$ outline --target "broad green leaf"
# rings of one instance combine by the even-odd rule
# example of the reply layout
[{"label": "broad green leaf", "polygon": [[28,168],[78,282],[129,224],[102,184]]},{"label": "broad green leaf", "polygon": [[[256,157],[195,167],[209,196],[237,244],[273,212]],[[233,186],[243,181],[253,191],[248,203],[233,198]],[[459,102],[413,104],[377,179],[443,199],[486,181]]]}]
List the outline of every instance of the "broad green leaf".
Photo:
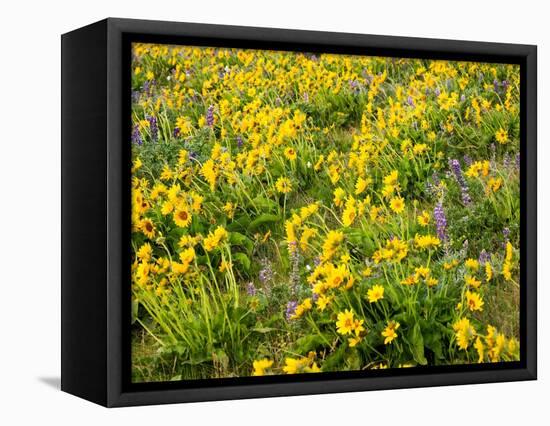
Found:
[{"label": "broad green leaf", "polygon": [[259,216],[248,225],[248,230],[249,232],[253,232],[263,225],[271,224],[279,222],[281,218],[279,215],[267,214],[263,214]]},{"label": "broad green leaf", "polygon": [[414,358],[416,362],[417,362],[421,365],[426,365],[427,361],[424,354],[424,342],[420,326],[420,325],[417,321],[409,334],[409,344]]},{"label": "broad green leaf", "polygon": [[249,258],[246,254],[242,253],[235,253],[234,255],[233,253],[233,257],[244,269],[244,271],[248,272],[250,268],[251,263]]}]

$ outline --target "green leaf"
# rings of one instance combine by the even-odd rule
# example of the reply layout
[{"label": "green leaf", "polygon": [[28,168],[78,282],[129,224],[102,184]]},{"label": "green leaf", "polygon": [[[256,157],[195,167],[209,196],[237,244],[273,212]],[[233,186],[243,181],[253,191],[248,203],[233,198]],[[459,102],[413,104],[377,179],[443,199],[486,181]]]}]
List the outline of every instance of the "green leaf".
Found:
[{"label": "green leaf", "polygon": [[264,211],[269,211],[276,210],[278,206],[278,204],[274,201],[270,199],[260,196],[258,196],[254,198],[254,205]]},{"label": "green leaf", "polygon": [[250,268],[251,262],[248,256],[244,253],[235,253],[234,255],[233,253],[233,258],[243,267],[246,272],[248,272]]},{"label": "green leaf", "polygon": [[137,319],[138,315],[139,304],[138,300],[132,300],[131,313],[131,323],[134,324]]},{"label": "green leaf", "polygon": [[321,347],[325,344],[325,339],[321,336],[317,334],[307,335],[300,338],[295,342],[296,350],[297,352],[302,354],[306,353],[310,351],[316,350]]},{"label": "green leaf", "polygon": [[340,370],[344,361],[346,350],[346,345],[342,344],[330,355],[327,357],[323,363],[323,371],[331,371]]},{"label": "green leaf", "polygon": [[281,218],[277,215],[269,214],[263,214],[259,216],[248,225],[248,230],[249,232],[253,232],[257,229],[263,225],[275,223],[279,222]]},{"label": "green leaf", "polygon": [[277,330],[276,328],[266,327],[257,327],[252,329],[253,331],[264,334],[273,331]]},{"label": "green leaf", "polygon": [[246,230],[250,223],[250,219],[249,217],[245,215],[240,215],[242,216],[236,217],[227,225],[227,229],[232,232],[237,231],[246,231]]},{"label": "green leaf", "polygon": [[409,343],[411,351],[416,362],[417,362],[421,365],[426,365],[427,361],[424,354],[424,343],[423,336],[421,330],[420,325],[417,321],[409,334]]},{"label": "green leaf", "polygon": [[231,232],[229,238],[230,245],[246,247],[247,253],[251,253],[253,249],[253,242],[249,238],[242,234],[238,232]]}]

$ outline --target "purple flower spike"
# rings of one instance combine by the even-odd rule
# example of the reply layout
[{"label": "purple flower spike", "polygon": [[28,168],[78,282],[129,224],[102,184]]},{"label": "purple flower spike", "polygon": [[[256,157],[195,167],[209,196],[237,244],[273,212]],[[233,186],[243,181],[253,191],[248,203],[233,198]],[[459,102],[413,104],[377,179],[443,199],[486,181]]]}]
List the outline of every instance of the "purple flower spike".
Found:
[{"label": "purple flower spike", "polygon": [[507,168],[510,166],[510,157],[508,152],[507,151],[504,155],[503,160],[503,165],[506,169]]},{"label": "purple flower spike", "polygon": [[289,320],[292,315],[294,315],[295,312],[298,305],[296,301],[290,301],[287,303],[286,314],[286,319]]},{"label": "purple flower spike", "polygon": [[256,289],[253,283],[254,282],[249,282],[247,285],[246,291],[249,296],[254,296],[256,293]]},{"label": "purple flower spike", "polygon": [[480,252],[479,256],[478,261],[481,265],[483,265],[488,261],[490,260],[490,254],[484,249]]},{"label": "purple flower spike", "polygon": [[158,137],[158,126],[156,117],[152,116],[149,116],[148,119],[150,127],[151,133],[151,137],[153,141],[157,141]]},{"label": "purple flower spike", "polygon": [[272,280],[273,276],[273,271],[270,263],[267,260],[261,263],[263,263],[263,268],[259,271],[259,275],[258,277],[261,283],[264,284]]},{"label": "purple flower spike", "polygon": [[451,159],[449,162],[450,167],[459,186],[461,191],[462,201],[465,205],[469,205],[472,201],[469,193],[467,184],[465,179],[462,173],[461,167],[459,161],[455,159]]},{"label": "purple flower spike", "polygon": [[447,221],[443,207],[441,202],[436,204],[433,214],[436,224],[437,234],[439,239],[444,242],[448,241],[448,236],[446,231],[447,225]]},{"label": "purple flower spike", "polygon": [[132,143],[133,143],[140,146],[144,143],[143,142],[139,129],[139,126],[137,125],[136,124],[133,128],[132,134],[131,137]]},{"label": "purple flower spike", "polygon": [[210,107],[209,105],[206,115],[206,124],[210,127],[212,127],[214,123],[214,107],[212,104]]}]

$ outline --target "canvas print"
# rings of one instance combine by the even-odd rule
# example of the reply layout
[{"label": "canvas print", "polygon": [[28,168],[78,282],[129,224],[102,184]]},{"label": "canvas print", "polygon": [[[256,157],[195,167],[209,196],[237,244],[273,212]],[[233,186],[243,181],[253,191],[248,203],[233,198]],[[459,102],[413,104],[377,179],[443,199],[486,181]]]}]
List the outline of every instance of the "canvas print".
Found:
[{"label": "canvas print", "polygon": [[374,370],[519,361],[520,226],[520,71],[518,65],[301,52],[133,43],[131,65],[131,173],[132,177],[131,352],[132,382],[146,382]]}]

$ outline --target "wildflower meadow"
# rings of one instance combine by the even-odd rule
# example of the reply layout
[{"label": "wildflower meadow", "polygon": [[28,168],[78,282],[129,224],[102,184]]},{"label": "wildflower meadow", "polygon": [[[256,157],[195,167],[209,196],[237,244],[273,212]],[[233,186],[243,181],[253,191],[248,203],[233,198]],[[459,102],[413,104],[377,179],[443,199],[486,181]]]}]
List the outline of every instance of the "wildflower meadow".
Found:
[{"label": "wildflower meadow", "polygon": [[519,360],[519,211],[519,113],[520,73],[517,65],[258,50],[143,44],[132,44],[132,204],[132,380],[143,382],[504,362]]}]

